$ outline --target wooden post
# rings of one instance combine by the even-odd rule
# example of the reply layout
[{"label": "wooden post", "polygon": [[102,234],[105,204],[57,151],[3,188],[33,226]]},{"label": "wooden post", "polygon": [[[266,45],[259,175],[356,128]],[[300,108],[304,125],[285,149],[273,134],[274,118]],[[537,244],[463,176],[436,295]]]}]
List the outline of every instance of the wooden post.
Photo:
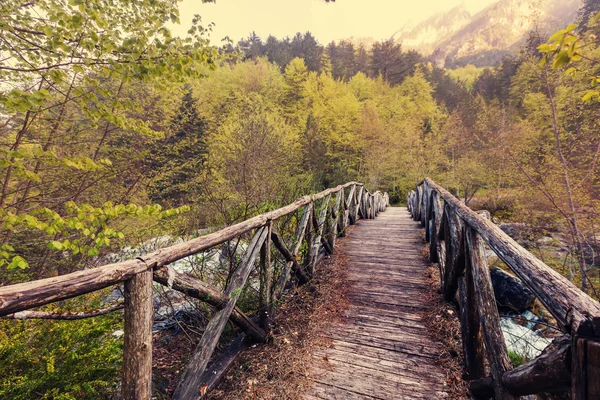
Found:
[{"label": "wooden post", "polygon": [[321,240],[326,219],[329,208],[330,195],[323,198],[321,208],[318,219],[316,217],[316,206],[313,215],[313,223],[315,226],[315,236],[313,241],[312,258],[309,267],[310,276],[314,275],[315,268],[317,263],[319,259],[319,252],[322,244]]},{"label": "wooden post", "polygon": [[272,221],[269,221],[266,226],[265,226],[268,232],[264,242],[261,248],[260,257],[260,278],[259,297],[260,301],[259,308],[259,319],[261,328],[268,332],[270,331],[270,321],[272,313],[272,305],[271,292],[272,280],[271,257],[271,243]]},{"label": "wooden post", "polygon": [[443,210],[443,206],[438,193],[433,189],[431,196],[429,215],[430,215],[429,222],[429,242],[430,258],[431,262],[436,263],[440,261],[440,256],[438,248],[439,242],[439,234]]},{"label": "wooden post", "polygon": [[459,278],[458,283],[458,298],[459,302],[462,344],[464,356],[465,371],[469,380],[474,380],[483,377],[485,372],[484,363],[485,358],[483,344],[480,335],[480,325],[472,278],[469,271],[464,277]]},{"label": "wooden post", "polygon": [[[465,256],[465,269],[464,276],[459,278],[458,283],[458,293],[460,309],[461,313],[460,318],[464,357],[465,357],[465,370],[470,380],[478,379],[483,377],[485,373],[485,356],[483,343],[481,335],[480,313],[478,307],[476,291],[471,257]],[[467,239],[462,241],[463,249],[463,254],[469,254]]]},{"label": "wooden post", "polygon": [[444,211],[445,221],[444,226],[445,246],[446,250],[445,254],[444,273],[444,286],[443,291],[445,300],[450,302],[454,300],[458,286],[458,277],[463,275],[465,266],[465,258],[463,242],[463,227],[460,219],[447,204]]},{"label": "wooden post", "polygon": [[466,237],[474,289],[476,295],[479,318],[485,344],[485,349],[493,380],[495,396],[496,400],[515,399],[503,386],[502,377],[504,373],[512,368],[504,340],[490,276],[482,240],[480,236],[469,227],[466,231]]},{"label": "wooden post", "polygon": [[600,342],[597,338],[585,337],[575,334],[572,340],[573,345],[572,348],[572,400],[591,400],[600,399]]},{"label": "wooden post", "polygon": [[311,203],[311,207],[308,213],[308,223],[305,236],[306,242],[307,247],[304,262],[305,269],[311,278],[313,276],[313,272],[311,267],[313,256],[313,243],[316,231],[312,222],[313,218],[313,214],[317,211],[314,203]]},{"label": "wooden post", "polygon": [[429,185],[424,181],[422,188],[423,188],[422,197],[422,201],[421,224],[425,229],[426,237],[426,241],[429,241],[429,234],[428,225],[429,211],[430,189]]},{"label": "wooden post", "polygon": [[348,216],[347,225],[354,225],[356,222],[356,185],[352,185],[351,188],[346,204],[347,204]]},{"label": "wooden post", "polygon": [[356,198],[355,207],[355,223],[360,218],[365,218],[363,203],[364,190],[364,186],[361,186],[359,190]]},{"label": "wooden post", "polygon": [[125,306],[124,313],[124,356],[122,374],[122,397],[126,400],[147,400],[151,399],[152,367],[152,339],[153,307],[152,270],[139,273],[125,282],[124,289]]},{"label": "wooden post", "polygon": [[338,226],[340,218],[340,213],[343,219],[344,210],[342,204],[345,203],[343,190],[336,194],[335,204],[332,207],[330,214],[330,219],[328,236],[327,240],[332,251],[335,251],[335,242],[338,235]]},{"label": "wooden post", "polygon": [[423,192],[423,188],[422,185],[418,186],[416,192],[417,196],[416,203],[416,208],[415,221],[421,221],[422,207]]}]

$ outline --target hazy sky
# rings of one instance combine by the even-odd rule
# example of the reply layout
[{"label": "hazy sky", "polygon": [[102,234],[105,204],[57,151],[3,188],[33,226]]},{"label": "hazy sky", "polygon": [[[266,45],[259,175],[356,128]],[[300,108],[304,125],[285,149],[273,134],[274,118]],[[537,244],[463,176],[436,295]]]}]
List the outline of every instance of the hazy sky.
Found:
[{"label": "hazy sky", "polygon": [[412,21],[418,22],[438,12],[463,4],[473,13],[498,0],[338,0],[334,3],[326,3],[321,0],[219,0],[215,3],[204,4],[199,0],[183,0],[180,7],[182,25],[173,28],[178,35],[185,33],[194,14],[200,14],[204,25],[213,21],[216,25],[211,36],[213,44],[218,44],[225,35],[236,41],[254,31],[264,39],[270,34],[279,37],[292,36],[297,32],[311,31],[320,43],[327,43],[333,40],[352,37],[360,38],[371,37],[377,40],[388,38],[406,23]]}]

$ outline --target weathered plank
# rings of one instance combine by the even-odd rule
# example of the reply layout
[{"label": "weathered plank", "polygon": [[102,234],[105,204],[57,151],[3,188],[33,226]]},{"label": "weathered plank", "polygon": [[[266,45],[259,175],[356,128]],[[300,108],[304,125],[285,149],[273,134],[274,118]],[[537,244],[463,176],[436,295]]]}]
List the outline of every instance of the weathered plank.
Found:
[{"label": "weathered plank", "polygon": [[418,224],[412,221],[405,210],[390,208],[383,212],[388,198],[379,192],[362,201],[361,207],[367,218],[379,215],[374,220],[361,220],[348,236],[342,251],[347,261],[347,299],[350,305],[339,322],[330,322],[321,334],[332,341],[330,347],[319,351],[315,355],[315,366],[310,376],[317,384],[318,390],[309,391],[309,396],[333,398],[366,398],[388,399],[411,398],[426,399],[446,397],[445,388],[445,374],[434,364],[444,350],[428,336],[422,316],[423,306],[423,293],[428,287],[425,281],[426,264],[421,254],[422,241],[420,237]]}]

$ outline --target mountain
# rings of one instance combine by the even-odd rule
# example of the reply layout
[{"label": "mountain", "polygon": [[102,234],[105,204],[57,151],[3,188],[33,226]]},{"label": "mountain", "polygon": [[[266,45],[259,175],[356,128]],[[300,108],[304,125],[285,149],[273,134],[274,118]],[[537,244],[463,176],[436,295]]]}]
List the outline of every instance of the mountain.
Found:
[{"label": "mountain", "polygon": [[472,16],[464,6],[460,6],[443,13],[438,13],[418,24],[409,23],[393,34],[393,38],[402,42],[403,48],[419,50],[423,54],[430,54],[447,38],[457,32],[471,22]]},{"label": "mountain", "polygon": [[582,4],[582,0],[500,0],[472,16],[464,7],[458,7],[444,13],[438,14],[414,26],[403,28],[394,34],[394,38],[402,43],[405,49],[415,49],[425,54],[432,55],[436,61],[447,66],[473,64],[477,66],[492,65],[500,61],[505,54],[516,50],[525,40],[529,31],[536,29],[542,32],[551,32],[572,22]]}]

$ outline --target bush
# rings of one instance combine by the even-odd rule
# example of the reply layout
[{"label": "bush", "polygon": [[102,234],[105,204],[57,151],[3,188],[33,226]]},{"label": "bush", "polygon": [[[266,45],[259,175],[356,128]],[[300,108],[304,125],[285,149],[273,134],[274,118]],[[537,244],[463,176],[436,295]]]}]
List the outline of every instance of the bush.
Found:
[{"label": "bush", "polygon": [[0,322],[0,398],[17,400],[42,399],[62,400],[81,399],[109,399],[118,397],[118,383],[121,369],[123,340],[110,335],[116,330],[123,328],[121,314],[116,312],[111,314],[83,320],[69,321],[25,320],[6,320]]}]

